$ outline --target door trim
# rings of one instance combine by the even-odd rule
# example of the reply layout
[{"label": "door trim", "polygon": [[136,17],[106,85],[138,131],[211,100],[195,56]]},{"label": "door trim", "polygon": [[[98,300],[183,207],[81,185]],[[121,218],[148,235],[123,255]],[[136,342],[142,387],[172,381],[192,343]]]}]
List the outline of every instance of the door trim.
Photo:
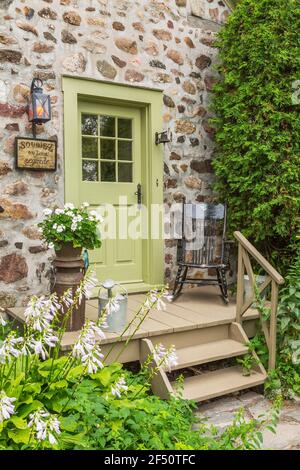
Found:
[{"label": "door trim", "polygon": [[[152,204],[163,204],[163,158],[161,146],[155,146],[155,132],[161,132],[163,127],[162,116],[162,90],[157,90],[86,79],[62,76],[62,87],[64,99],[64,139],[65,201],[79,205],[79,194],[74,183],[79,177],[79,165],[74,165],[74,158],[80,159],[78,139],[73,137],[78,135],[78,101],[89,101],[129,107],[141,108],[142,121],[142,151],[145,156],[142,162],[143,185],[144,189],[143,194],[145,205],[150,209]],[[124,284],[130,292],[145,291],[154,286],[164,282],[164,257],[163,239],[161,235],[159,239],[151,239],[143,240],[143,282],[136,285]],[[151,233],[151,210],[148,210],[148,221],[149,233]],[[71,174],[73,178],[66,178],[66,174]]]}]

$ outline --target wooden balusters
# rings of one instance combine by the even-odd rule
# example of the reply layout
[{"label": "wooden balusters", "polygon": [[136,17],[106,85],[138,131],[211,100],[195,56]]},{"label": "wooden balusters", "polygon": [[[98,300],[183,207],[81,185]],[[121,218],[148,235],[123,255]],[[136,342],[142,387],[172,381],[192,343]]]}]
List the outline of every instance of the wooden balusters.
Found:
[{"label": "wooden balusters", "polygon": [[[262,284],[256,288],[260,295],[271,283],[270,316],[268,322],[261,318],[262,329],[266,339],[267,346],[269,350],[269,370],[274,369],[276,364],[276,335],[277,319],[278,297],[279,286],[284,283],[284,279],[256,249],[240,232],[235,232],[234,235],[238,242],[238,262],[237,285],[236,321],[241,324],[243,316],[248,309],[252,306],[255,299],[255,284],[256,282],[251,263],[250,257],[254,258],[258,264],[262,267],[267,274],[266,278]],[[244,277],[245,271],[248,275],[252,293],[249,298],[244,299]]]}]

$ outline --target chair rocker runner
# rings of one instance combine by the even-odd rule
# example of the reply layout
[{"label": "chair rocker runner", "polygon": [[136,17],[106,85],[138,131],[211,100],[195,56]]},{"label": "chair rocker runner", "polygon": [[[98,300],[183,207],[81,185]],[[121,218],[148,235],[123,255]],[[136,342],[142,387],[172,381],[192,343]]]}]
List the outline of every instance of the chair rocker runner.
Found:
[{"label": "chair rocker runner", "polygon": [[[226,276],[226,271],[229,261],[229,249],[231,241],[226,241],[226,217],[227,211],[226,204],[211,204],[203,203],[193,204],[184,202],[182,209],[182,237],[178,240],[177,249],[177,259],[178,269],[173,290],[173,299],[175,300],[180,294],[184,284],[209,285],[219,285],[221,292],[221,296],[226,304],[229,303]],[[190,268],[203,269],[214,269],[216,273],[216,277],[203,279],[186,277]],[[221,245],[219,242],[221,237]]]}]

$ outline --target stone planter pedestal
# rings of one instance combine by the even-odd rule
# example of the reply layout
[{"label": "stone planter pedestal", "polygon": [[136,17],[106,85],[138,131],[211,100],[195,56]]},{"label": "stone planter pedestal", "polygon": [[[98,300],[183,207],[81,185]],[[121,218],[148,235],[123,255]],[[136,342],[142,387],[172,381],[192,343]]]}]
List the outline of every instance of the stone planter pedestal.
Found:
[{"label": "stone planter pedestal", "polygon": [[[72,243],[67,243],[62,246],[61,250],[56,250],[56,257],[53,262],[54,273],[55,279],[52,292],[56,292],[58,296],[62,296],[64,292],[71,288],[74,294],[84,276],[84,262],[81,257],[82,248],[74,248]],[[85,298],[83,298],[81,302],[80,306],[74,307],[66,326],[66,331],[76,331],[81,329],[85,321]],[[63,321],[63,317],[67,309],[65,307],[61,313],[61,321]]]}]

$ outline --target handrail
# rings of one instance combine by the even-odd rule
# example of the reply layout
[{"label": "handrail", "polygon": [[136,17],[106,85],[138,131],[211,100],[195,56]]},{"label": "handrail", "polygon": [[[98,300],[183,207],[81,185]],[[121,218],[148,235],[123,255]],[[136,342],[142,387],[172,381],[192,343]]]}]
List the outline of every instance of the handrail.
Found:
[{"label": "handrail", "polygon": [[[251,263],[250,256],[256,260],[268,275],[262,285],[256,287],[260,294],[271,284],[271,300],[270,317],[268,321],[262,318],[260,313],[262,328],[266,341],[269,352],[269,370],[274,369],[276,365],[276,342],[277,320],[278,296],[279,286],[285,282],[283,277],[277,271],[238,230],[233,234],[238,242],[238,262],[237,285],[236,320],[240,325],[242,322],[242,318],[245,313],[252,305],[255,300],[255,276],[253,272]],[[244,299],[244,276],[246,270],[252,289],[252,295],[249,299]]]},{"label": "handrail", "polygon": [[241,232],[235,230],[234,235],[237,240],[250,255],[258,262],[269,275],[273,278],[276,283],[280,285],[284,284],[284,279],[278,272],[259,252],[247,239]]}]

